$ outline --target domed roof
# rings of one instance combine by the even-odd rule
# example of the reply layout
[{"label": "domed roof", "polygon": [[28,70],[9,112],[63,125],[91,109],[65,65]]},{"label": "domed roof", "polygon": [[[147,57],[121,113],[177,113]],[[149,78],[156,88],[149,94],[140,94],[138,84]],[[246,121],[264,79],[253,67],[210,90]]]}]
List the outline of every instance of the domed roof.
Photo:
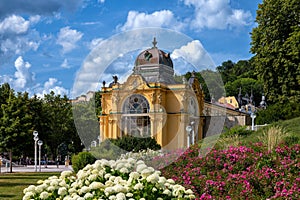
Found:
[{"label": "domed roof", "polygon": [[155,37],[152,43],[153,43],[153,47],[149,49],[147,49],[141,52],[137,57],[135,61],[135,66],[146,65],[154,65],[156,66],[162,64],[160,65],[165,65],[170,67],[173,68],[173,63],[170,57],[170,53],[166,53],[156,47],[157,42]]}]

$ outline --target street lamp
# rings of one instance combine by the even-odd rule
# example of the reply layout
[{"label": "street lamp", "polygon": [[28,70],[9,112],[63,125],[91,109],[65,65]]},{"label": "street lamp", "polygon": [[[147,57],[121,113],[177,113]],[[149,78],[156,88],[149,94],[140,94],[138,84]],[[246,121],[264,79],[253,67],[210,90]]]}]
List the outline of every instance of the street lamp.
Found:
[{"label": "street lamp", "polygon": [[39,148],[39,172],[41,172],[41,147],[43,143],[40,139],[38,142]]},{"label": "street lamp", "polygon": [[34,150],[34,157],[35,169],[35,173],[37,170],[37,141],[39,140],[38,136],[38,132],[37,131],[33,131],[34,141],[35,141]]},{"label": "street lamp", "polygon": [[194,127],[195,122],[193,121],[191,121],[189,125],[186,127],[187,135],[187,148],[189,148],[190,144],[194,144],[195,140],[194,142],[195,138]]},{"label": "street lamp", "polygon": [[190,136],[192,129],[192,128],[189,124],[186,128],[187,134],[187,148],[189,148],[190,144]]},{"label": "street lamp", "polygon": [[252,126],[251,130],[254,131],[254,119],[256,118],[256,114],[252,112],[250,116],[252,119]]}]

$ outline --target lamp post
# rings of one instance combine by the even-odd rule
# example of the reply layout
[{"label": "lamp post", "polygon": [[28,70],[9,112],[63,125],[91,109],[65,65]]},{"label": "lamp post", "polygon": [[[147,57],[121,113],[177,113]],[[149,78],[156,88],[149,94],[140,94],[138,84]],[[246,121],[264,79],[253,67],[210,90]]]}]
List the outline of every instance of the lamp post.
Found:
[{"label": "lamp post", "polygon": [[100,146],[101,141],[101,137],[99,136],[97,137],[99,145]]},{"label": "lamp post", "polygon": [[190,144],[190,136],[192,129],[192,128],[189,124],[186,128],[187,134],[187,148],[189,148]]},{"label": "lamp post", "polygon": [[256,118],[256,114],[252,112],[250,116],[252,119],[252,125],[251,130],[254,131],[254,119]]},{"label": "lamp post", "polygon": [[38,142],[39,150],[39,172],[41,172],[41,147],[43,143],[40,139]]},{"label": "lamp post", "polygon": [[195,136],[193,135],[195,134],[194,131],[194,126],[195,122],[193,121],[191,121],[189,125],[186,127],[187,135],[187,148],[191,147],[190,146],[190,144],[194,144],[195,141],[194,140]]},{"label": "lamp post", "polygon": [[39,140],[38,136],[38,132],[37,131],[33,131],[34,141],[35,145],[34,143],[34,158],[35,168],[35,172],[37,172],[37,141]]}]

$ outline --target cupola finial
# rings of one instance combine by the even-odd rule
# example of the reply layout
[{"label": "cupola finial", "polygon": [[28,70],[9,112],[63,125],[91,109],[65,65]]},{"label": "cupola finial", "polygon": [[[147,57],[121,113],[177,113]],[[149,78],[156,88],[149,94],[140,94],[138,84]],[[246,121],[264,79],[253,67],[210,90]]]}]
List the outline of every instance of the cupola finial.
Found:
[{"label": "cupola finial", "polygon": [[155,36],[152,43],[154,48],[156,48],[157,43],[156,38]]}]

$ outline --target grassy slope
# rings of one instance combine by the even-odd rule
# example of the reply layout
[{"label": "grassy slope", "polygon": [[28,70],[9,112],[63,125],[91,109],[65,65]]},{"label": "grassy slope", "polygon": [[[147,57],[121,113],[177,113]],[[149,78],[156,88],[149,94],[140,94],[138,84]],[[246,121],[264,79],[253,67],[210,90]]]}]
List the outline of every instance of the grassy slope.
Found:
[{"label": "grassy slope", "polygon": [[281,121],[269,125],[258,130],[247,136],[236,138],[231,139],[233,140],[226,140],[219,137],[219,135],[215,135],[213,136],[207,137],[203,140],[202,140],[197,144],[203,148],[208,147],[212,147],[216,145],[214,144],[222,144],[227,143],[228,146],[232,145],[235,146],[239,143],[239,144],[248,146],[246,144],[260,142],[261,140],[260,136],[270,127],[273,126],[278,126],[284,128],[284,130],[288,132],[287,136],[293,136],[299,138],[298,141],[300,141],[300,117],[289,120]]},{"label": "grassy slope", "polygon": [[0,199],[3,200],[18,200],[22,199],[23,195],[23,190],[29,186],[30,185],[36,185],[38,180],[42,180],[46,179],[51,176],[55,175],[59,175],[61,173],[48,173],[42,172],[44,173],[13,173],[1,174],[0,177]]},{"label": "grassy slope", "polygon": [[269,128],[269,127],[274,126],[278,126],[282,128],[286,131],[287,131],[287,136],[294,136],[299,138],[300,140],[300,117],[292,119],[283,121],[279,121],[261,129],[246,137],[245,138],[245,139],[241,141],[243,145],[244,144],[248,142],[259,142],[259,136]]}]

